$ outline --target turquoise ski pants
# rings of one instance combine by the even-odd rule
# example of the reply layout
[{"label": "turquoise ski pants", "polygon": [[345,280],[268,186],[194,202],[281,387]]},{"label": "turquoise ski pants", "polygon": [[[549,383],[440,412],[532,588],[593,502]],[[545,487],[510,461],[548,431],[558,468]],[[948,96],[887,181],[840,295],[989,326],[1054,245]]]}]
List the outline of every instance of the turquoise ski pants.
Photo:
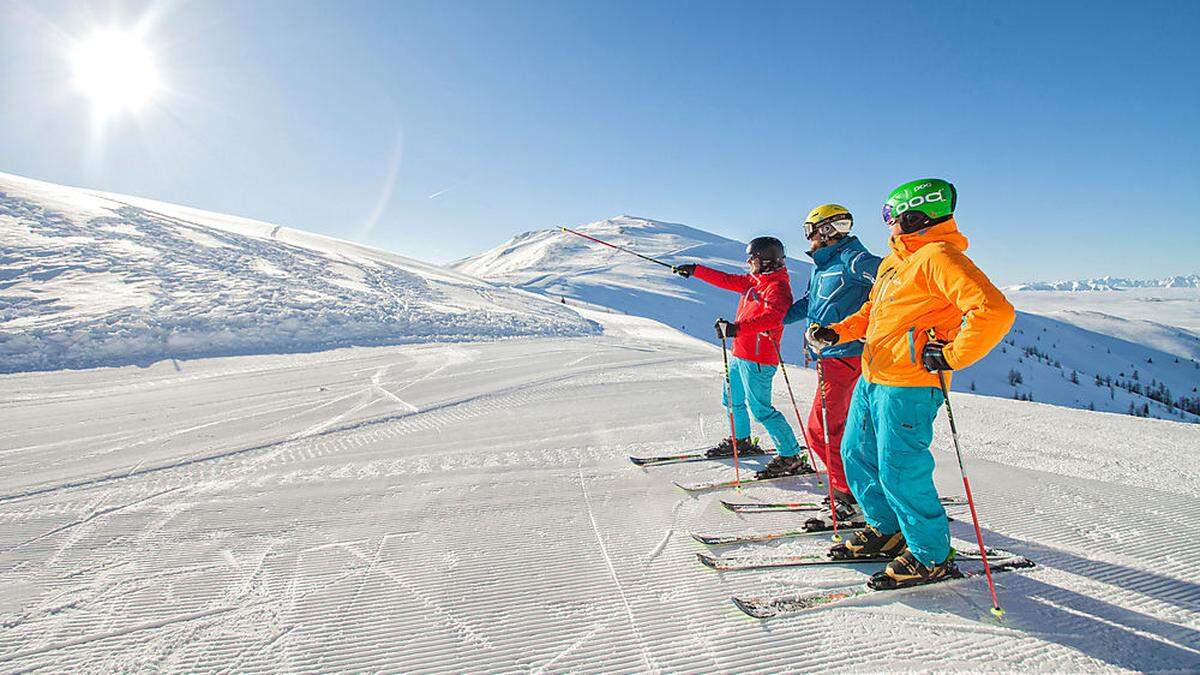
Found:
[{"label": "turquoise ski pants", "polygon": [[934,421],[944,398],[941,390],[933,387],[897,387],[871,383],[861,377],[853,393],[841,447],[847,482],[864,511],[866,522],[886,535],[902,530],[911,551],[922,564],[931,565],[945,561],[950,552],[948,521],[933,481],[934,459],[930,451]]},{"label": "turquoise ski pants", "polygon": [[[761,364],[731,356],[729,362],[730,388],[733,400],[732,406],[735,432],[738,438],[747,438],[750,434],[750,423],[746,407],[756,420],[765,427],[780,455],[789,456],[797,455],[800,449],[795,435],[783,414],[772,406],[772,383],[777,367]],[[723,403],[728,408],[730,404],[727,396],[723,392]]]}]

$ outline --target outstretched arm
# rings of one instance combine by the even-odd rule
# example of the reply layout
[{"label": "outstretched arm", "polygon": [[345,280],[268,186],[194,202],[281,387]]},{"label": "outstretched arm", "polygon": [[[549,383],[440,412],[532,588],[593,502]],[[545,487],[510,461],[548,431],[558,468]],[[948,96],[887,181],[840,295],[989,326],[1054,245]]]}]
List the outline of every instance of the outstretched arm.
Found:
[{"label": "outstretched arm", "polygon": [[695,277],[711,285],[728,290],[740,293],[744,292],[753,286],[754,282],[749,275],[737,275],[725,273],[702,265],[696,265],[694,273]]}]

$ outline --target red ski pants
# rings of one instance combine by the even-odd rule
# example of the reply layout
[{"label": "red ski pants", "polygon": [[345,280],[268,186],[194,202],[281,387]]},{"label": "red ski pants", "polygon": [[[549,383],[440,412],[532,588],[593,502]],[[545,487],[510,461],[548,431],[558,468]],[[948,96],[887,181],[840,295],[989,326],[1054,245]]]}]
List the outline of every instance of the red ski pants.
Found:
[{"label": "red ski pants", "polygon": [[861,372],[861,361],[859,357],[819,359],[820,379],[823,385],[828,431],[828,446],[826,445],[822,425],[821,393],[817,392],[814,396],[805,434],[809,446],[827,467],[832,485],[836,490],[846,493],[851,492],[846,480],[840,449],[851,397]]}]

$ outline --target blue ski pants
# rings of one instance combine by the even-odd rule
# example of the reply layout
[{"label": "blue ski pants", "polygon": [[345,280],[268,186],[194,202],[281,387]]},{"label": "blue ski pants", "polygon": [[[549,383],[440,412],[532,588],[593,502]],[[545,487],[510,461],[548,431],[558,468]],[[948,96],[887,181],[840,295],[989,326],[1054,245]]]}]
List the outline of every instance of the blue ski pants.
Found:
[{"label": "blue ski pants", "polygon": [[[756,420],[765,427],[779,453],[784,456],[795,456],[800,448],[793,430],[782,413],[771,404],[773,377],[778,367],[761,364],[731,356],[729,362],[730,389],[733,400],[734,429],[738,439],[750,436],[750,423],[746,407]],[[723,403],[728,409],[730,405],[728,396],[723,392]]]},{"label": "blue ski pants", "polygon": [[864,511],[866,522],[886,535],[902,530],[911,551],[922,564],[931,565],[945,561],[951,551],[947,517],[933,482],[934,459],[930,451],[934,422],[944,398],[940,389],[933,387],[898,387],[871,383],[861,377],[853,392],[841,449],[848,485]]}]

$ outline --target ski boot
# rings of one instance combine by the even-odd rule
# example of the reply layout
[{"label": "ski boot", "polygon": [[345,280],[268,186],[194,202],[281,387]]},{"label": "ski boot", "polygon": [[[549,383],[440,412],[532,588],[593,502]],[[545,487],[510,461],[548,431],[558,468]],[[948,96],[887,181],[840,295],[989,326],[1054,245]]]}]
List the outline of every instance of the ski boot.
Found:
[{"label": "ski boot", "polygon": [[815,472],[803,454],[798,454],[791,456],[777,455],[762,469],[757,472],[754,477],[759,480],[789,476],[810,474]]},{"label": "ski boot", "polygon": [[[834,510],[839,527],[859,527],[864,521],[864,513],[851,494],[835,491],[834,500]],[[821,516],[810,518],[804,523],[804,529],[810,531],[820,531],[832,529],[833,519],[829,513]],[[830,502],[828,496],[821,501],[828,510]]]},{"label": "ski boot", "polygon": [[893,534],[884,534],[868,524],[851,539],[834,545],[829,552],[829,558],[837,560],[869,559],[890,560],[900,555],[907,550],[906,541],[901,531]]},{"label": "ski boot", "polygon": [[[745,437],[737,440],[738,455],[758,455],[765,454],[765,451],[759,446],[757,437]],[[706,457],[710,459],[733,457],[733,445],[730,438],[724,438],[716,447],[709,449],[706,453]]]},{"label": "ski boot", "polygon": [[894,559],[881,571],[873,575],[868,582],[869,587],[875,590],[889,590],[933,583],[963,576],[954,562],[955,552],[953,548],[944,562],[928,567],[923,564],[906,548],[902,555]]}]

